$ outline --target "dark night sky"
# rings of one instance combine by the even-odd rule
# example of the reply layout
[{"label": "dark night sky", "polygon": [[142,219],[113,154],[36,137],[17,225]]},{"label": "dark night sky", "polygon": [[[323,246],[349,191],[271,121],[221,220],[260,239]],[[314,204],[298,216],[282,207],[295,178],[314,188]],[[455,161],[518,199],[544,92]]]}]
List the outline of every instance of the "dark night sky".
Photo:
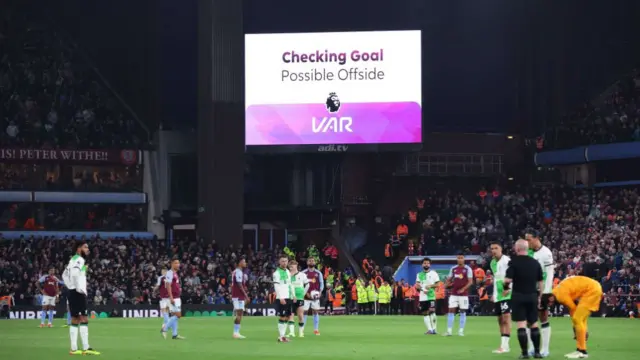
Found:
[{"label": "dark night sky", "polygon": [[[512,0],[470,0],[448,1],[414,0],[352,0],[332,3],[294,0],[245,0],[245,31],[251,33],[359,30],[421,29],[423,33],[423,99],[425,126],[431,131],[449,131],[518,132],[534,134],[588,97],[596,95],[637,64],[640,2],[636,0],[578,0],[556,1]],[[195,1],[137,1],[113,0],[108,2],[79,0],[69,0],[61,3],[47,1],[41,5],[57,16],[72,35],[85,47],[114,85],[143,118],[174,125],[196,126],[196,105],[197,7]]]}]

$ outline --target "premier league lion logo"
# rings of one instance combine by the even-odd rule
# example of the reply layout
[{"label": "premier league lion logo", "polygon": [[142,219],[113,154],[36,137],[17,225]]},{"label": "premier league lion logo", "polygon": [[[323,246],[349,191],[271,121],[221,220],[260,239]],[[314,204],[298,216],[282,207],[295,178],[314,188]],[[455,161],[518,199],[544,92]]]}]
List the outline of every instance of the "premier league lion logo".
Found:
[{"label": "premier league lion logo", "polygon": [[326,108],[329,113],[334,113],[339,111],[341,104],[340,100],[335,92],[331,92],[326,100]]}]

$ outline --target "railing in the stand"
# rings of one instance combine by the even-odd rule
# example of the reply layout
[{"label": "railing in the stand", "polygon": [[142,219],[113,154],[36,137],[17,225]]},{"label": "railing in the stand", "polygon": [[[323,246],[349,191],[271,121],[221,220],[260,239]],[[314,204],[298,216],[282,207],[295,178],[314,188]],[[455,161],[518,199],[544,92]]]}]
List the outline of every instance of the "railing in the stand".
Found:
[{"label": "railing in the stand", "polygon": [[504,170],[504,162],[502,154],[462,154],[440,153],[422,153],[418,154],[408,154],[400,165],[396,175],[448,176],[496,176],[502,174]]}]

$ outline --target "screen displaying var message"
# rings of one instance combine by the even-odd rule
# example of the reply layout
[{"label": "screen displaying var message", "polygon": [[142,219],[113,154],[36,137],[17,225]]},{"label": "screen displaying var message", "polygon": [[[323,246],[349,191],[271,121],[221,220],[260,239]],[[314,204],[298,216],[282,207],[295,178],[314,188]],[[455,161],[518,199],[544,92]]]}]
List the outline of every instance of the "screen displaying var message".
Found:
[{"label": "screen displaying var message", "polygon": [[421,31],[374,31],[366,32],[272,34],[247,34],[245,38],[245,61],[246,145],[384,144],[420,143],[422,139],[421,68]]}]

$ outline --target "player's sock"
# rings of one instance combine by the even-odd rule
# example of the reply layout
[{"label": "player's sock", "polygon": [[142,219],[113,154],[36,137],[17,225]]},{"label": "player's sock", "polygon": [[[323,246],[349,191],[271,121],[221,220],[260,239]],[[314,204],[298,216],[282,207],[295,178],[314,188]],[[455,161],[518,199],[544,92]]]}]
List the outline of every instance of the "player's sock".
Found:
[{"label": "player's sock", "polygon": [[550,324],[547,322],[541,324],[541,352],[547,354],[545,353],[549,353],[550,346],[551,330]]},{"label": "player's sock", "polygon": [[437,328],[437,317],[435,313],[431,313],[430,315],[432,327],[433,331],[435,332]]},{"label": "player's sock", "polygon": [[77,342],[79,332],[78,325],[76,324],[71,324],[69,328],[70,338],[71,347],[71,351],[78,351]]},{"label": "player's sock", "polygon": [[88,323],[81,323],[79,327],[79,331],[82,343],[83,351],[90,349],[89,340]]},{"label": "player's sock", "polygon": [[424,316],[424,322],[426,327],[428,331],[432,331],[433,329],[431,322],[430,316],[429,315],[425,315],[427,316]]},{"label": "player's sock", "polygon": [[578,350],[586,350],[586,327],[583,323],[572,318],[573,323],[574,321],[574,326],[576,333],[576,346]]},{"label": "player's sock", "polygon": [[528,343],[529,337],[527,334],[527,329],[521,328],[520,327],[517,331],[518,340],[521,348],[522,355],[528,355]]},{"label": "player's sock", "polygon": [[292,321],[288,321],[288,324],[289,334],[295,334],[295,323]]},{"label": "player's sock", "polygon": [[460,313],[459,326],[460,330],[462,330],[465,328],[467,315],[466,312],[462,312]]},{"label": "player's sock", "polygon": [[304,315],[304,323],[306,324],[308,320],[307,321],[308,315]]},{"label": "player's sock", "polygon": [[286,328],[286,322],[281,320],[278,321],[278,325],[279,337],[281,338],[285,336]]},{"label": "player's sock", "polygon": [[71,325],[71,317],[70,312],[67,312],[67,325]]},{"label": "player's sock", "polygon": [[41,325],[44,325],[47,313],[47,311],[43,310],[41,312]]},{"label": "player's sock", "polygon": [[534,348],[534,353],[540,353],[540,344],[541,338],[540,329],[538,328],[533,328],[530,330],[531,338]]},{"label": "player's sock", "polygon": [[510,349],[510,334],[501,334],[501,346],[500,346],[503,350],[507,350]]},{"label": "player's sock", "polygon": [[528,327],[526,330],[528,341],[528,353],[532,353],[534,351],[533,342],[531,341],[531,337],[530,330]]},{"label": "player's sock", "polygon": [[165,331],[167,331],[173,327],[174,318],[170,316],[165,327]]},{"label": "player's sock", "polygon": [[234,324],[234,334],[239,334],[240,332],[240,324]]},{"label": "player's sock", "polygon": [[320,317],[318,313],[316,313],[313,315],[313,319],[314,329],[315,331],[319,330],[319,327]]},{"label": "player's sock", "polygon": [[49,324],[52,324],[53,320],[53,316],[54,314],[53,310],[49,310],[48,313],[48,320]]},{"label": "player's sock", "polygon": [[168,312],[163,312],[163,330],[166,331],[167,331],[170,320],[170,317]]},{"label": "player's sock", "polygon": [[302,334],[304,333],[304,327],[305,323],[304,322],[300,322],[298,323],[299,329],[299,333]]},{"label": "player's sock", "polygon": [[450,333],[452,332],[455,315],[455,314],[450,312],[448,313],[447,322],[447,329],[448,333]]},{"label": "player's sock", "polygon": [[173,316],[172,319],[172,327],[173,329],[172,336],[174,336],[174,337],[178,335],[178,328],[179,318],[175,316]]}]

